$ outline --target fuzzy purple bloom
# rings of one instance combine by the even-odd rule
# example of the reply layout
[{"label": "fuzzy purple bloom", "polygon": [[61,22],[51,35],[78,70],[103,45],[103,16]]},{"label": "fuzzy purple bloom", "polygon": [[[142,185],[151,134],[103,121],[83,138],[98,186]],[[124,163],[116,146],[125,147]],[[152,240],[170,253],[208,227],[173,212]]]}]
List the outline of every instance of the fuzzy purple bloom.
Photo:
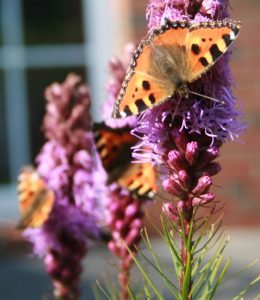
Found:
[{"label": "fuzzy purple bloom", "polygon": [[79,298],[79,291],[78,287],[80,274],[82,269],[81,262],[87,251],[88,242],[89,238],[96,240],[100,237],[98,223],[104,217],[100,201],[104,191],[99,187],[103,187],[107,176],[103,173],[97,178],[96,173],[102,170],[99,164],[95,159],[95,151],[93,135],[91,130],[92,122],[89,112],[90,104],[90,99],[87,87],[81,84],[78,76],[70,74],[63,84],[54,83],[46,89],[45,95],[47,100],[46,113],[44,120],[44,131],[47,141],[36,159],[37,171],[46,183],[47,188],[53,191],[55,196],[54,207],[47,220],[41,228],[25,230],[24,236],[33,243],[35,254],[43,258],[46,270],[53,280],[55,298],[67,300],[75,300]]},{"label": "fuzzy purple bloom", "polygon": [[[140,231],[143,226],[143,220],[144,216],[143,207],[143,202],[132,197],[128,191],[122,188],[115,183],[110,185],[110,193],[107,202],[107,215],[108,226],[111,232],[112,237],[108,244],[109,250],[116,256],[117,256],[120,262],[120,271],[118,277],[121,290],[121,300],[125,300],[128,299],[128,289],[130,269],[133,263],[133,259],[132,255],[137,252],[137,247],[141,239]],[[133,252],[130,254],[126,247],[127,247]]]},{"label": "fuzzy purple bloom", "polygon": [[43,257],[46,271],[49,274],[53,281],[54,287],[54,295],[59,299],[78,299],[79,295],[78,280],[83,269],[81,262],[87,251],[87,241],[89,237],[85,233],[91,233],[91,238],[96,239],[100,232],[92,230],[95,228],[95,220],[85,214],[76,207],[72,205],[63,205],[55,204],[55,206],[50,217],[42,228],[32,229],[27,229],[23,235],[34,244],[34,252]]},{"label": "fuzzy purple bloom", "polygon": [[[194,206],[206,205],[214,200],[214,194],[209,192],[212,182],[212,177],[221,171],[220,164],[214,161],[219,156],[219,149],[224,142],[237,139],[245,127],[240,121],[241,113],[238,109],[235,99],[232,94],[232,79],[229,66],[230,51],[228,51],[199,79],[189,85],[190,90],[222,101],[225,103],[215,102],[190,94],[188,99],[179,99],[174,96],[169,100],[142,113],[132,133],[142,141],[134,149],[133,156],[137,162],[150,162],[166,170],[167,175],[162,177],[162,187],[177,200],[177,205],[172,202],[164,205],[163,210],[172,220],[176,221],[180,212],[183,212],[188,223]],[[166,18],[172,21],[186,20],[192,23],[196,23],[207,20],[221,20],[228,17],[228,0],[150,0],[147,8],[148,32],[150,33],[164,24]]]},{"label": "fuzzy purple bloom", "polygon": [[[178,100],[174,97],[170,100],[145,112],[140,118],[133,132],[136,136],[141,138],[142,142],[134,151],[134,156],[137,161],[148,161],[159,162],[155,154],[162,152],[157,152],[158,144],[163,145],[167,140],[173,130],[184,130],[191,134],[196,133],[207,136],[211,138],[211,144],[232,140],[236,140],[245,129],[245,125],[240,122],[242,114],[238,109],[232,94],[232,81],[229,66],[230,51],[219,59],[214,66],[199,79],[190,85],[190,89],[210,97],[224,101],[225,104],[215,102],[195,96],[190,95],[188,99],[182,100],[178,105]],[[170,20],[187,20],[191,22],[195,22],[203,21],[205,17],[209,20],[218,20],[228,17],[227,7],[229,1],[219,0],[199,0],[195,1],[181,0],[177,1],[171,0],[150,0],[147,9],[148,26],[149,32],[159,27],[164,21],[165,13]]]},{"label": "fuzzy purple bloom", "polygon": [[229,17],[227,9],[228,5],[228,1],[224,0],[196,0],[192,1],[188,0],[150,0],[148,4],[146,15],[148,22],[148,31],[151,32],[155,29],[160,27],[163,23],[165,18],[173,21],[180,20],[188,20],[195,23],[202,21],[206,21],[214,19],[223,19]]},{"label": "fuzzy purple bloom", "polygon": [[111,109],[115,102],[123,81],[125,76],[126,71],[131,58],[131,55],[134,49],[134,44],[128,44],[125,48],[125,52],[123,61],[117,58],[111,58],[109,65],[110,78],[105,87],[107,93],[107,97],[102,107],[102,118],[107,126],[114,128],[122,128],[126,126],[132,127],[136,124],[137,118],[133,116],[122,119],[113,119],[111,116]]}]

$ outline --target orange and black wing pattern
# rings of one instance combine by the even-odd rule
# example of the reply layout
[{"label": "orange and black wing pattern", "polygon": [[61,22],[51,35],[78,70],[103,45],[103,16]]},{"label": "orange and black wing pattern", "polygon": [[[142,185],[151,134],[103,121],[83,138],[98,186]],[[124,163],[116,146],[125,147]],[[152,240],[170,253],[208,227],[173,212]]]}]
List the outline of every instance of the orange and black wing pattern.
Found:
[{"label": "orange and black wing pattern", "polygon": [[123,171],[131,162],[132,157],[131,154],[131,147],[137,143],[137,138],[131,135],[129,127],[120,128],[116,129],[108,127],[103,123],[95,123],[93,127],[95,142],[96,146],[104,168],[109,175],[109,182],[113,181],[121,175]]},{"label": "orange and black wing pattern", "polygon": [[30,227],[34,228],[42,226],[47,219],[52,210],[54,202],[54,194],[51,190],[47,189],[46,184],[36,171],[31,167],[25,167],[21,172],[18,179],[18,192],[19,206],[21,217],[19,222],[17,226],[18,229],[24,229]]},{"label": "orange and black wing pattern", "polygon": [[241,23],[238,21],[234,21],[227,19],[223,20],[214,22],[211,21],[207,22],[203,22],[196,24],[192,25],[189,29],[186,40],[186,46],[188,54],[189,68],[189,74],[188,81],[191,82],[197,79],[215,64],[215,63],[229,48],[236,39],[240,31],[241,27]]},{"label": "orange and black wing pattern", "polygon": [[160,46],[166,46],[171,48],[173,52],[171,53],[172,57],[178,57],[180,49],[184,50],[183,63],[176,70],[178,77],[184,81],[179,83],[187,84],[197,79],[203,74],[226,52],[237,37],[241,27],[241,22],[225,19],[227,20],[217,21],[201,22],[196,24],[192,24],[186,21],[173,22],[165,19],[165,24],[158,29],[154,30],[152,34],[143,40],[133,54],[132,60],[115,103],[112,116],[115,118],[120,118],[140,113],[145,110],[153,107],[162,103],[171,97],[176,92],[176,88],[166,89],[160,82],[160,78],[156,78],[152,76],[150,71],[153,64],[153,47]]},{"label": "orange and black wing pattern", "polygon": [[186,36],[191,23],[185,21],[179,22],[171,22],[167,19],[165,23],[160,29],[156,30],[147,38],[142,41],[134,52],[131,63],[114,106],[114,110],[112,115],[115,119],[137,114],[147,109],[159,104],[171,96],[165,92],[165,91],[158,83],[156,78],[151,77],[149,73],[151,52],[152,52],[152,44],[161,45],[166,43],[171,45],[176,44],[185,46]]},{"label": "orange and black wing pattern", "polygon": [[109,183],[115,181],[122,187],[127,189],[135,197],[147,199],[153,198],[156,190],[156,184],[155,186],[156,178],[155,171],[149,163],[139,164],[131,163],[132,157],[132,153],[131,148],[138,142],[137,138],[130,134],[130,127],[126,127],[118,129],[114,129],[107,126],[104,123],[94,124],[94,133],[96,146],[103,165],[109,176]]}]

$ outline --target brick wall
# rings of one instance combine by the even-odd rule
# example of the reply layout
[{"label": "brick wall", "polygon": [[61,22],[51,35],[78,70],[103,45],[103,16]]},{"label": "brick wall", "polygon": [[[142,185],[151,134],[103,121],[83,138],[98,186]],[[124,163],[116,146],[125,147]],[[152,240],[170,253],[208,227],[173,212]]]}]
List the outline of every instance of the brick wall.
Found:
[{"label": "brick wall", "polygon": [[[260,8],[260,0],[231,0],[231,15],[233,19],[241,20],[243,24],[242,30],[234,49],[231,66],[236,84],[235,94],[241,101],[242,108],[245,113],[245,120],[248,124],[248,128],[246,132],[241,138],[242,143],[234,142],[229,143],[223,146],[219,161],[222,165],[222,172],[214,180],[216,187],[213,188],[217,195],[217,199],[226,203],[225,223],[232,225],[260,225],[260,99],[258,99],[260,94],[260,33],[260,20],[259,16]],[[129,0],[131,9],[130,17],[133,28],[133,39],[137,42],[146,34],[145,29],[146,25],[145,16],[146,1],[138,0]]]}]

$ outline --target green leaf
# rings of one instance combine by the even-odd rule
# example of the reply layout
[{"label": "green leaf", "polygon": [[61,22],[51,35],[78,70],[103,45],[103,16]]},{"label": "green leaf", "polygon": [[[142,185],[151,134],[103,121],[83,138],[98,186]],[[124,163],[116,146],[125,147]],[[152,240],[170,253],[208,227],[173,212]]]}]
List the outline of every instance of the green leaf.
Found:
[{"label": "green leaf", "polygon": [[126,247],[130,254],[136,265],[141,273],[143,277],[147,283],[152,289],[158,298],[160,300],[164,300],[163,296],[160,292],[156,287],[143,268],[139,262],[136,258],[135,256],[127,246]]},{"label": "green leaf", "polygon": [[101,300],[100,295],[98,291],[98,289],[95,285],[92,289],[95,300]]},{"label": "green leaf", "polygon": [[107,300],[114,300],[108,292],[102,287],[98,281],[96,281],[97,284],[102,293],[105,297]]},{"label": "green leaf", "polygon": [[259,300],[260,298],[260,293],[253,299],[254,300]]},{"label": "green leaf", "polygon": [[223,281],[221,284],[221,285],[224,284],[230,280],[237,276],[243,272],[244,272],[248,269],[252,267],[257,264],[260,260],[260,258],[258,258],[256,259],[248,265],[237,272],[231,275],[224,280]]},{"label": "green leaf", "polygon": [[175,286],[167,277],[167,276],[164,275],[163,271],[157,268],[143,253],[139,253],[153,268],[157,271],[164,281],[166,285],[171,292],[175,297],[178,297],[178,290]]},{"label": "green leaf", "polygon": [[170,281],[164,273],[159,262],[158,256],[157,255],[153,249],[148,236],[147,231],[148,230],[144,230],[144,235],[142,234],[143,239],[146,244],[148,248],[148,249],[152,255],[155,262],[155,266],[141,251],[140,254],[156,271],[157,271],[162,278],[165,284],[171,292],[175,297],[178,297],[178,290],[176,286]]},{"label": "green leaf", "polygon": [[[257,277],[252,281],[250,283],[246,288],[241,291],[238,295],[231,299],[234,300],[241,300],[241,297],[254,285],[258,282],[260,281],[260,276]],[[255,298],[258,299],[259,299],[260,295],[260,294]]]},{"label": "green leaf", "polygon": [[189,288],[189,287],[191,280],[192,262],[192,250],[191,252],[192,246],[193,227],[193,222],[191,222],[189,230],[189,233],[187,241],[187,249],[186,247],[187,254],[187,258],[185,272],[182,289],[183,291],[182,295],[183,299],[187,299]]},{"label": "green leaf", "polygon": [[138,300],[135,296],[131,288],[128,286],[128,293],[129,295],[131,300]]},{"label": "green leaf", "polygon": [[[213,272],[218,269],[220,265],[219,261],[221,260],[221,262],[223,258],[221,255],[226,247],[229,240],[229,236],[228,238],[224,240],[221,242],[211,258],[210,258],[208,262],[198,273],[200,276],[197,282],[194,284],[192,289],[190,295],[192,295],[193,299],[198,299],[199,296],[203,289],[209,281],[211,274],[213,277],[212,272]],[[202,299],[204,298],[199,298]]]},{"label": "green leaf", "polygon": [[145,291],[146,300],[152,300],[152,295],[150,293],[149,289],[145,280],[144,281],[144,293]]},{"label": "green leaf", "polygon": [[[222,281],[225,274],[229,267],[231,262],[231,258],[229,258],[226,263],[222,270],[222,271],[219,276],[215,285],[212,289],[209,290],[208,295],[209,293],[209,298],[205,298],[205,299],[212,300],[214,295],[215,295],[216,292]],[[207,294],[206,295],[207,297]]]},{"label": "green leaf", "polygon": [[182,262],[181,257],[176,246],[168,229],[168,227],[164,219],[162,219],[162,225],[164,236],[166,241],[169,246],[171,253],[173,261],[174,267],[176,274],[177,278],[179,279],[181,275],[182,266]]}]

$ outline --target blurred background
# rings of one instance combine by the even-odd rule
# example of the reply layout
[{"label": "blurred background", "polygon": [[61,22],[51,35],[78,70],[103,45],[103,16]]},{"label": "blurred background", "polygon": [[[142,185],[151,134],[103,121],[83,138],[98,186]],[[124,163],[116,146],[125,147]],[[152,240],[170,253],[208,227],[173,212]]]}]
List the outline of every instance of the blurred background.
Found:
[{"label": "blurred background", "polygon": [[[25,257],[24,247],[20,242],[19,234],[12,229],[18,217],[16,189],[16,180],[18,172],[22,165],[32,163],[43,142],[41,127],[45,104],[43,94],[45,87],[54,81],[63,81],[69,72],[79,73],[90,86],[93,99],[92,109],[94,118],[98,120],[100,106],[105,97],[104,87],[108,73],[107,61],[110,57],[116,55],[120,56],[126,43],[131,41],[138,42],[146,32],[146,22],[145,18],[146,0],[138,0],[0,0],[0,237],[1,241],[0,256],[0,300],[20,299],[19,292],[26,293],[24,299],[50,299],[43,297],[46,286],[50,286],[40,264]],[[259,81],[260,77],[260,36],[258,32],[260,28],[260,0],[232,0],[231,5],[231,15],[233,19],[241,20],[243,24],[242,33],[235,44],[231,65],[236,87],[234,91],[245,114],[244,119],[249,128],[241,138],[241,142],[232,142],[223,146],[220,159],[223,170],[215,179],[217,199],[226,203],[224,219],[229,231],[233,233],[234,239],[230,247],[236,252],[235,256],[237,265],[253,260],[260,252],[260,183],[260,103],[259,99],[260,89]],[[94,280],[99,269],[93,256],[90,265],[93,269],[90,277]],[[12,281],[17,279],[13,290]],[[21,256],[16,255],[21,249]],[[230,299],[226,296],[219,299]],[[28,246],[25,252],[29,253]]]}]

